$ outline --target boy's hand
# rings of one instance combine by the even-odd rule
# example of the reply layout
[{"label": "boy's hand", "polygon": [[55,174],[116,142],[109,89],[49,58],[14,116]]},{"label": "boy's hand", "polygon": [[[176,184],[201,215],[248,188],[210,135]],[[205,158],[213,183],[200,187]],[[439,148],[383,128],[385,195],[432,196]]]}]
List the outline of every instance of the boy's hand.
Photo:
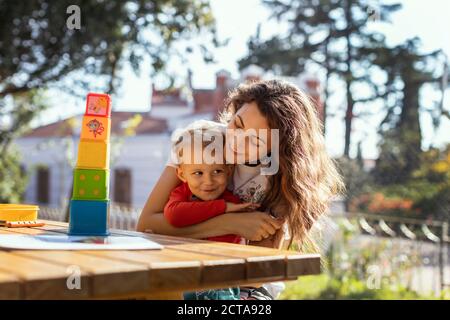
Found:
[{"label": "boy's hand", "polygon": [[226,204],[226,208],[225,212],[247,212],[255,211],[260,205],[256,203],[249,203],[235,204],[231,202],[227,202]]}]

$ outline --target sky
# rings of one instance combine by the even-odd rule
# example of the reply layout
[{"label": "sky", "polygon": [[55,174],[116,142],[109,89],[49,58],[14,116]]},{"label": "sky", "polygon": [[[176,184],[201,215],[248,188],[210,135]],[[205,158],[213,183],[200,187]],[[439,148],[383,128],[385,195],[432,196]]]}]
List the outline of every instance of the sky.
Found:
[{"label": "sky", "polygon": [[[263,37],[268,37],[274,34],[283,33],[285,27],[269,20],[270,13],[267,8],[262,5],[260,0],[210,0],[212,10],[216,20],[219,39],[230,39],[228,45],[213,51],[216,63],[208,65],[204,63],[199,55],[188,56],[188,64],[193,72],[193,87],[198,88],[213,88],[215,84],[215,73],[222,69],[229,71],[235,79],[239,76],[237,61],[247,54],[247,40],[256,33],[257,27],[261,23],[261,32]],[[389,44],[397,44],[415,36],[420,37],[425,52],[441,49],[450,57],[450,37],[448,33],[450,29],[450,0],[400,0],[388,2],[397,2],[402,4],[403,8],[392,15],[392,24],[375,27],[385,33]],[[128,67],[121,72],[124,79],[123,84],[113,99],[113,105],[116,110],[137,111],[149,111],[151,79],[150,71],[143,66],[140,76],[135,76]],[[362,120],[355,120],[354,127],[354,142],[363,141],[363,157],[368,158],[375,158],[377,154],[377,147],[378,137],[376,133],[377,125],[384,114],[380,112],[371,118]],[[343,153],[344,129],[342,116],[328,120],[327,129],[327,148],[332,156],[337,156]],[[444,119],[440,132],[433,132],[431,125],[431,120],[426,114],[421,117],[425,148],[432,143],[439,146],[446,142],[450,142],[450,121]],[[43,116],[47,121],[42,118],[38,121],[47,122],[56,117],[63,118],[79,112],[84,102],[66,96],[66,107],[64,111],[55,112],[51,110]],[[186,73],[186,67],[175,61],[170,63],[168,71],[183,77]],[[422,98],[431,101],[440,97],[426,92]],[[447,89],[446,106],[450,103],[449,93]],[[53,98],[60,99],[60,94],[55,92]],[[353,148],[353,156],[356,148]]]}]

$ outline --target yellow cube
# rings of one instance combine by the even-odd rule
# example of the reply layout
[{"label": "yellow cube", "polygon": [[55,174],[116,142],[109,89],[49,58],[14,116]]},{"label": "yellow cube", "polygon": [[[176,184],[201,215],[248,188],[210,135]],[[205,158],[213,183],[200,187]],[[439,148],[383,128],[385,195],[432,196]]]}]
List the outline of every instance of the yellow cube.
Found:
[{"label": "yellow cube", "polygon": [[109,169],[110,153],[109,146],[109,142],[101,141],[91,141],[81,140],[78,149],[78,153],[77,168],[98,169]]},{"label": "yellow cube", "polygon": [[80,140],[104,141],[108,141],[110,137],[110,124],[111,118],[92,116],[84,116],[83,118]]}]

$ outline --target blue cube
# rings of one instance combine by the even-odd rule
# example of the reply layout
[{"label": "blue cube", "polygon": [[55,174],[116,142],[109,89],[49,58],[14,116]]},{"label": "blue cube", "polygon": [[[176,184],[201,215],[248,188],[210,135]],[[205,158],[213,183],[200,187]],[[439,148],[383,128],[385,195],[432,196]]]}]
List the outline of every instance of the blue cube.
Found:
[{"label": "blue cube", "polygon": [[108,221],[109,201],[100,201],[78,200],[71,200],[70,207],[69,235],[74,236],[109,236],[108,225]]}]

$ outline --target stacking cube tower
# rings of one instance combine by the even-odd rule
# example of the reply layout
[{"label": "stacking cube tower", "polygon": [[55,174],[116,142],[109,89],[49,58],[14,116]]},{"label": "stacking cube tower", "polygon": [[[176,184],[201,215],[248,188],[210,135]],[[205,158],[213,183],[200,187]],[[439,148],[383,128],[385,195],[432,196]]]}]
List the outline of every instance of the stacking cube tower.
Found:
[{"label": "stacking cube tower", "polygon": [[105,94],[89,93],[87,97],[86,110],[83,120],[78,151],[78,156],[76,168],[74,169],[73,192],[70,207],[70,214],[69,235],[108,236],[108,227],[109,197],[109,163],[110,153],[111,103],[110,96]]}]

